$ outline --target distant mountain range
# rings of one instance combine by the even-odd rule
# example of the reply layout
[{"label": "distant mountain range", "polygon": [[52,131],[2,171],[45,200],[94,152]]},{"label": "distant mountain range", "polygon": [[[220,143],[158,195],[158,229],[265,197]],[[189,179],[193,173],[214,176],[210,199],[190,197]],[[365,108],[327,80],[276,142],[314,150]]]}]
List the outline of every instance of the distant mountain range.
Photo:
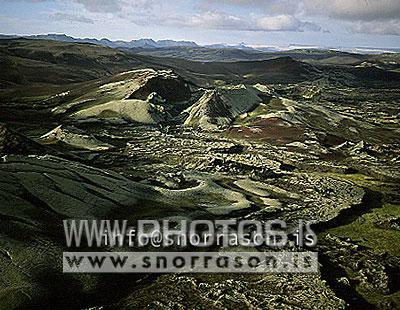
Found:
[{"label": "distant mountain range", "polygon": [[112,48],[119,48],[132,49],[136,48],[155,49],[182,47],[218,49],[234,49],[261,52],[278,52],[298,49],[311,50],[331,50],[363,54],[379,54],[388,52],[391,53],[395,52],[400,53],[400,48],[384,48],[362,47],[330,47],[308,46],[293,45],[281,46],[252,46],[241,43],[236,45],[222,44],[200,45],[192,41],[159,40],[157,41],[147,38],[128,41],[124,41],[120,40],[114,41],[104,38],[99,40],[94,38],[76,38],[62,34],[29,35],[28,36],[10,35],[4,35],[0,34],[0,39],[8,39],[21,38],[49,40],[76,43],[90,43],[105,46]]},{"label": "distant mountain range", "polygon": [[176,47],[184,46],[189,47],[199,47],[195,42],[188,41],[184,41],[164,40],[155,41],[151,39],[141,39],[129,41],[121,41],[123,40],[114,41],[104,38],[99,40],[92,38],[76,38],[62,34],[48,34],[46,35],[17,36],[15,35],[0,35],[0,39],[9,39],[22,37],[25,38],[34,39],[51,40],[64,42],[77,43],[89,43],[96,44],[113,48],[153,48]]}]

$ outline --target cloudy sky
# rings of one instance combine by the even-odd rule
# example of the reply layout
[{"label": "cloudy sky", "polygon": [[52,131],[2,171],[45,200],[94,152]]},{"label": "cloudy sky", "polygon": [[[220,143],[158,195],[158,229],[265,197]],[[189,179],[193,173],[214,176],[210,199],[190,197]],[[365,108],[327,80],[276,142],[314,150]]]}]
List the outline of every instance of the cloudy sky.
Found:
[{"label": "cloudy sky", "polygon": [[4,34],[30,34],[63,33],[77,37],[88,37],[130,40],[140,38],[192,40],[201,44],[220,43],[236,44],[242,42],[252,45],[285,45],[294,44],[333,47],[400,47],[400,0],[182,0],[4,0],[0,0],[0,32]]}]

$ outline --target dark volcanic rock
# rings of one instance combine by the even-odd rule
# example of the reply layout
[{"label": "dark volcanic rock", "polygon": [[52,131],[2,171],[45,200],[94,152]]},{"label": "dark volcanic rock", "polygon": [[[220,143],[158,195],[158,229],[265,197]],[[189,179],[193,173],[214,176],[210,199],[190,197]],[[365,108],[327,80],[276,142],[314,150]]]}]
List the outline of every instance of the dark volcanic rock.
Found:
[{"label": "dark volcanic rock", "polygon": [[[91,220],[112,219],[129,219],[129,223],[133,225],[135,220],[149,218],[158,218],[180,216],[189,217],[202,213],[206,216],[213,212],[220,214],[240,207],[238,201],[245,199],[243,195],[228,191],[209,181],[202,181],[183,191],[174,191],[133,181],[118,173],[90,167],[71,161],[52,156],[27,156],[5,155],[0,162],[0,286],[0,308],[8,309],[25,308],[39,305],[42,310],[46,304],[51,309],[59,308],[74,309],[91,302],[110,303],[119,289],[116,280],[104,275],[62,274],[62,252],[71,250],[66,246],[62,220],[71,219],[87,219]],[[78,250],[94,250],[84,246]],[[221,204],[213,210],[217,201]],[[138,279],[130,276],[130,282]],[[211,196],[215,201],[209,202]],[[69,294],[63,294],[67,289]],[[247,206],[246,201],[241,204]]]},{"label": "dark volcanic rock", "polygon": [[160,74],[161,73],[147,80],[147,82],[140,88],[133,93],[128,99],[137,99],[146,100],[150,94],[155,93],[165,99],[170,103],[184,101],[189,99],[191,95],[190,89],[188,85],[181,77],[173,75],[172,73],[166,74]]},{"label": "dark volcanic rock", "polygon": [[43,154],[50,152],[45,147],[34,141],[22,135],[11,130],[4,124],[0,124],[0,154],[17,154],[21,155],[36,154]]}]

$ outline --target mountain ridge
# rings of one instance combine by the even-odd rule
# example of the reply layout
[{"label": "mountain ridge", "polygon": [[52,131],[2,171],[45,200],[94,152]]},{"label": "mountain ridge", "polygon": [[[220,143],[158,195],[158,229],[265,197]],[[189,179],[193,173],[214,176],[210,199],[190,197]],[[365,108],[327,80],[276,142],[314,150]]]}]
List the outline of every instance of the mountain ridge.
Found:
[{"label": "mountain ridge", "polygon": [[34,39],[49,40],[72,43],[90,43],[109,47],[114,48],[122,48],[152,47],[154,48],[169,47],[186,46],[196,47],[200,46],[196,43],[191,41],[159,40],[156,41],[152,39],[144,38],[128,41],[119,40],[113,41],[106,38],[99,39],[91,38],[77,38],[63,34],[45,34],[43,35],[30,35],[26,36],[12,35],[0,35],[0,39],[12,39],[19,38]]},{"label": "mountain ridge", "polygon": [[115,48],[163,48],[186,47],[213,49],[233,49],[254,52],[281,52],[297,50],[318,51],[336,51],[360,54],[373,54],[396,53],[400,53],[400,48],[386,48],[364,47],[355,46],[353,47],[340,47],[306,46],[295,44],[290,44],[286,46],[266,46],[250,45],[242,42],[238,44],[233,44],[219,43],[202,45],[193,41],[168,39],[154,40],[150,38],[142,38],[129,41],[119,40],[110,40],[106,38],[99,39],[93,38],[77,38],[64,34],[49,33],[51,34],[27,35],[10,35],[0,34],[0,39],[14,39],[18,38],[35,39],[50,40],[73,43],[90,43]]}]

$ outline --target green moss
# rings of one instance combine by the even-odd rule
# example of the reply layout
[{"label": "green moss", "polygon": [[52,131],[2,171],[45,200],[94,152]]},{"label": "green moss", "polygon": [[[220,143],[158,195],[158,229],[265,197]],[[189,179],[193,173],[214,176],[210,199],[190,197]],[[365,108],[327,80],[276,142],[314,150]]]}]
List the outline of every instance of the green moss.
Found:
[{"label": "green moss", "polygon": [[[383,295],[383,294],[371,291],[364,290],[358,287],[357,291],[371,304],[376,305],[380,305],[385,304],[389,305],[389,303],[393,310],[394,309],[400,309],[400,291],[389,295]],[[378,308],[387,309],[389,309],[389,307],[378,306]]]},{"label": "green moss", "polygon": [[253,110],[250,112],[246,113],[243,117],[239,117],[235,120],[234,125],[248,125],[257,118],[262,115],[263,115],[275,112],[281,110],[286,110],[280,99],[276,98],[271,98],[267,104],[263,104],[259,105]]},{"label": "green moss", "polygon": [[[381,181],[361,174],[351,174],[347,175],[341,174],[334,174],[329,173],[330,177],[351,183],[382,195],[382,205],[374,207],[367,212],[358,217],[351,223],[326,230],[321,236],[322,237],[328,233],[341,238],[349,239],[366,249],[365,256],[366,260],[370,254],[376,257],[381,257],[385,253],[393,257],[400,257],[400,231],[395,229],[391,229],[385,224],[391,219],[396,219],[400,218],[400,205],[393,201],[393,195],[397,195],[399,188],[398,184]],[[380,308],[386,308],[381,305],[391,305],[389,307],[400,308],[400,291],[390,294],[384,294],[380,291],[373,289],[367,289],[365,286],[357,285],[356,290],[367,302]],[[345,268],[347,274],[349,278],[354,278],[355,274],[351,268]],[[364,256],[362,251],[360,254]]]},{"label": "green moss", "polygon": [[234,125],[248,125],[250,121],[254,120],[254,119],[263,114],[269,113],[266,106],[259,105],[256,109],[243,115],[243,117],[239,117],[235,120]]},{"label": "green moss", "polygon": [[392,192],[397,192],[400,186],[398,184],[394,183],[387,182],[375,179],[372,177],[361,174],[343,174],[327,173],[326,175],[333,178],[344,181],[350,182],[358,186],[370,189],[370,190],[378,192],[384,194],[388,194]]},{"label": "green moss", "polygon": [[384,203],[379,207],[371,209],[369,212],[362,215],[349,224],[333,228],[326,232],[342,237],[347,237],[370,249],[378,254],[386,252],[396,256],[400,256],[400,231],[396,230],[385,229],[378,223],[393,218],[400,218],[400,205],[389,202],[391,201],[386,202],[388,195],[398,192],[399,184],[384,182],[362,174],[335,174],[329,173],[329,176],[340,180],[349,182],[375,192],[382,194]]},{"label": "green moss", "polygon": [[387,252],[394,256],[400,256],[400,231],[385,229],[378,226],[378,223],[384,220],[395,217],[396,218],[400,218],[400,205],[385,204],[380,208],[372,209],[372,211],[361,216],[351,223],[347,225],[337,227],[329,230],[328,232],[336,236],[349,238],[361,245],[368,248],[377,254],[383,253]]},{"label": "green moss", "polygon": [[98,118],[102,119],[113,118],[118,118],[119,116],[120,115],[116,112],[111,110],[105,110],[101,112],[98,116]]}]

